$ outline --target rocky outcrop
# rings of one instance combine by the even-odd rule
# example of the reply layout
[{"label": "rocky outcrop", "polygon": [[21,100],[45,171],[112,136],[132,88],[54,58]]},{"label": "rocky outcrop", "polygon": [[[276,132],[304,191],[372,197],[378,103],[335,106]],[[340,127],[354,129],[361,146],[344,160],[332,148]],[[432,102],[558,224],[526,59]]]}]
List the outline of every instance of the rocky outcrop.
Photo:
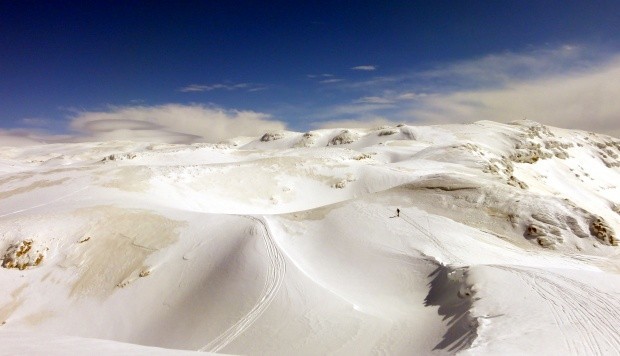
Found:
[{"label": "rocky outcrop", "polygon": [[358,135],[357,135],[352,132],[348,130],[342,130],[341,133],[334,137],[329,141],[328,146],[335,145],[339,145],[348,144],[354,142],[358,139]]},{"label": "rocky outcrop", "polygon": [[610,245],[617,246],[617,242],[615,233],[611,226],[602,218],[597,216],[592,219],[590,226],[590,230],[593,236],[594,236],[602,242],[606,243]]},{"label": "rocky outcrop", "polygon": [[3,258],[2,267],[7,268],[13,268],[23,270],[29,267],[34,267],[39,265],[43,261],[44,257],[43,251],[33,248],[33,240],[28,239],[13,244],[9,246]]},{"label": "rocky outcrop", "polygon": [[267,132],[269,133],[265,133],[260,139],[261,142],[267,142],[281,139],[285,136],[282,133],[278,132]]}]

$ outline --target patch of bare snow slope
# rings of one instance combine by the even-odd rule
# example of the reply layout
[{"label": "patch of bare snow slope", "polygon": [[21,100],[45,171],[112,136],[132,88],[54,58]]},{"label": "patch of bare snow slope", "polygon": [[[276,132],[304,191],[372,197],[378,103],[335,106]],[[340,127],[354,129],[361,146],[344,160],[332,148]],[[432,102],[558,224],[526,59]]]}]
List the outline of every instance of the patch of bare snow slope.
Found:
[{"label": "patch of bare snow slope", "polygon": [[279,290],[282,284],[286,270],[286,264],[283,256],[274,242],[273,237],[266,223],[261,219],[250,216],[244,216],[261,226],[261,232],[269,258],[269,269],[263,290],[260,295],[258,301],[246,315],[225,331],[206,345],[202,347],[199,351],[211,351],[216,352],[227,346],[246,330],[262,315],[272,302]]},{"label": "patch of bare snow slope", "polygon": [[570,354],[607,355],[616,353],[620,347],[616,332],[620,326],[620,314],[617,305],[620,289],[616,287],[619,279],[618,275],[578,269],[562,269],[557,265],[542,269],[538,268],[504,265],[490,265],[486,266],[474,266],[469,269],[469,279],[476,289],[476,294],[479,299],[474,304],[472,314],[477,315],[480,326],[478,330],[478,337],[464,354]]},{"label": "patch of bare snow slope", "polygon": [[[0,352],[3,355],[45,355],[56,356],[93,354],[93,352],[111,355],[157,356],[188,355],[214,355],[214,353],[197,352],[159,348],[99,339],[83,338],[72,336],[42,333],[35,333],[28,331],[4,331],[0,333],[0,344],[5,345]],[[8,351],[6,345],[11,345]]]},{"label": "patch of bare snow slope", "polygon": [[[324,129],[306,133],[272,132],[257,138],[237,138],[221,144],[178,145],[120,142],[45,145],[5,149],[0,157],[0,256],[26,240],[45,254],[41,262],[20,270],[0,268],[0,282],[7,290],[0,298],[0,339],[26,341],[8,352],[37,349],[22,348],[37,336],[56,346],[54,351],[149,352],[139,346],[83,339],[94,338],[181,350],[199,350],[243,354],[470,354],[521,354],[526,353],[609,354],[620,348],[615,335],[620,318],[615,308],[620,292],[615,286],[620,272],[615,234],[620,227],[620,141],[611,137],[548,127],[529,120],[507,125],[489,122],[460,125],[421,127],[403,125],[366,129]],[[67,336],[45,336],[49,331]]]},{"label": "patch of bare snow slope", "polygon": [[[207,216],[197,213],[193,219],[186,213],[168,212],[169,217],[155,212],[96,206],[75,211],[14,219],[3,223],[4,228],[11,227],[18,233],[3,237],[12,239],[30,236],[41,244],[47,244],[49,250],[45,262],[38,267],[25,270],[27,274],[3,273],[3,285],[14,285],[19,282],[20,288],[13,292],[1,315],[5,323],[4,327],[109,339],[170,348],[197,349],[222,335],[227,336],[213,348],[222,348],[251,324],[270,303],[282,280],[283,262],[267,236],[254,230],[257,223],[242,217]],[[224,331],[232,325],[238,325],[240,320],[245,322],[230,335]],[[62,223],[46,229],[54,221]],[[38,295],[41,290],[46,290],[46,295]]]}]

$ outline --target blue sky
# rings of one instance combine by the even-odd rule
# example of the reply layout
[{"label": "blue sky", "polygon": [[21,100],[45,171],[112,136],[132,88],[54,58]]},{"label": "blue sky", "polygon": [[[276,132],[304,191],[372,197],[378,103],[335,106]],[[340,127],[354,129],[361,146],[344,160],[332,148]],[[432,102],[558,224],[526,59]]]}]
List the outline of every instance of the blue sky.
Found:
[{"label": "blue sky", "polygon": [[[193,110],[196,124],[220,126],[218,120],[251,119],[259,127],[301,130],[349,124],[404,122],[425,124],[475,121],[480,118],[504,121],[525,117],[559,126],[594,130],[619,135],[620,109],[609,103],[620,91],[618,52],[620,48],[620,1],[225,1],[97,1],[0,1],[0,126],[5,132],[96,136],[116,130],[132,130],[134,120],[149,122],[149,130],[192,134],[188,130],[160,117]],[[224,125],[225,129],[236,130],[238,126]],[[539,97],[551,99],[545,105]]]}]

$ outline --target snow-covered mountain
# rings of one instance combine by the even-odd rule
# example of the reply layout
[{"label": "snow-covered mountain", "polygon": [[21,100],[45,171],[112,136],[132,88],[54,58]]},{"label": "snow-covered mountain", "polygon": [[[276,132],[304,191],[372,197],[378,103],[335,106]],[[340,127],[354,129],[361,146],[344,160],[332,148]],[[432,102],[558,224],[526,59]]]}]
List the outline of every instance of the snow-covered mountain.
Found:
[{"label": "snow-covered mountain", "polygon": [[255,138],[241,137],[217,144],[176,145],[121,142],[54,144],[0,149],[0,272],[0,354],[67,354],[71,353],[180,354],[182,350],[246,354],[292,355],[425,354],[612,354],[620,351],[620,310],[620,266],[616,232],[620,225],[620,140],[599,134],[548,127],[528,120],[507,124],[482,122],[466,125],[419,127],[403,125],[373,129],[334,129],[306,132],[270,132]]}]

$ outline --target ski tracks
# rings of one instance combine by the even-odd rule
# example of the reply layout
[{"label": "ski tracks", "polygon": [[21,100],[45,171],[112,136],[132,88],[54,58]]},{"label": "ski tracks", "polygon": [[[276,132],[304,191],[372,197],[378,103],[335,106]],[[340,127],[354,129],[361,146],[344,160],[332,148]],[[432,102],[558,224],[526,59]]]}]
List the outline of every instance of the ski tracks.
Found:
[{"label": "ski tracks", "polygon": [[[548,306],[555,323],[562,334],[569,354],[578,354],[606,355],[620,350],[620,341],[618,334],[620,327],[620,314],[617,296],[600,290],[589,285],[550,271],[538,271],[510,266],[492,265],[492,267],[504,270],[516,275],[528,285]],[[410,217],[404,215],[401,210],[400,217],[429,239],[432,244],[450,261],[454,263],[460,260],[457,256],[447,250],[437,236]],[[577,333],[575,338],[573,330]]]},{"label": "ski tracks", "polygon": [[56,198],[37,205],[35,205],[22,209],[0,215],[0,218],[12,215],[31,210],[37,208],[49,205],[53,203],[57,202],[69,197],[77,194],[89,188],[89,186],[88,185],[80,188],[76,190]]},{"label": "ski tracks", "polygon": [[413,219],[406,216],[401,210],[400,216],[405,222],[413,226],[417,230],[429,239],[431,242],[443,255],[446,258],[452,263],[457,263],[461,260],[458,257],[446,249],[437,236],[433,234],[430,230],[425,228],[419,224]]},{"label": "ski tracks", "polygon": [[216,338],[203,347],[198,350],[202,351],[217,352],[229,344],[246,330],[262,315],[272,302],[281,286],[283,282],[286,270],[286,266],[284,257],[278,249],[266,223],[261,219],[253,216],[245,215],[241,216],[253,221],[260,225],[263,231],[263,239],[266,249],[270,265],[267,274],[264,285],[257,303],[252,307],[248,313]]},{"label": "ski tracks", "polygon": [[[617,297],[586,284],[549,271],[537,272],[521,268],[494,265],[493,267],[504,270],[517,275],[546,302],[557,326],[563,334],[568,350],[570,354],[582,354],[603,355],[620,350],[620,342],[618,338],[618,329],[620,329],[620,313],[616,304]],[[567,334],[567,325],[573,325],[578,337],[574,338]]]}]

